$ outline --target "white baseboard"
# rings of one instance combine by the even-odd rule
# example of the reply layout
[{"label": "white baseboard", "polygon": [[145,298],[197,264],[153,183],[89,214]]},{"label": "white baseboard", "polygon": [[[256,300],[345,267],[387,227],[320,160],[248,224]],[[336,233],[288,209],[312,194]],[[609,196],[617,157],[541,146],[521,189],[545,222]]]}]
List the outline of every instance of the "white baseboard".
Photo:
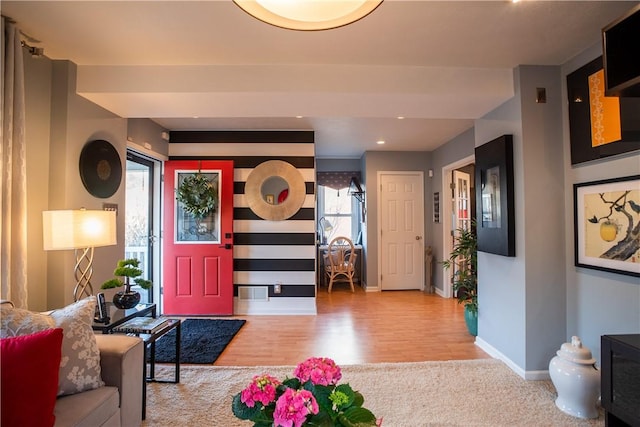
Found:
[{"label": "white baseboard", "polygon": [[234,315],[316,315],[317,313],[315,298],[299,297],[291,297],[271,298],[267,301],[238,300],[237,296],[234,300]]},{"label": "white baseboard", "polygon": [[492,357],[502,361],[519,376],[526,380],[546,380],[550,379],[549,371],[547,370],[525,371],[506,356],[485,341],[478,337],[475,338],[475,344]]},{"label": "white baseboard", "polygon": [[444,291],[436,287],[435,288],[435,293],[441,297],[445,298]]}]

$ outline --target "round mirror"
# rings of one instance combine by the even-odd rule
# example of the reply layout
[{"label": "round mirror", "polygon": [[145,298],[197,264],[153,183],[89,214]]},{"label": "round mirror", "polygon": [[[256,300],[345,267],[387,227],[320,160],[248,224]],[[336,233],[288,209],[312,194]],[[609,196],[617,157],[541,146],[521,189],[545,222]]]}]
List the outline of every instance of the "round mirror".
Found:
[{"label": "round mirror", "polygon": [[296,213],[303,205],[306,195],[306,191],[304,179],[300,172],[289,163],[279,160],[271,160],[262,163],[252,170],[247,179],[245,185],[245,198],[250,209],[261,218],[275,221],[288,219]]}]

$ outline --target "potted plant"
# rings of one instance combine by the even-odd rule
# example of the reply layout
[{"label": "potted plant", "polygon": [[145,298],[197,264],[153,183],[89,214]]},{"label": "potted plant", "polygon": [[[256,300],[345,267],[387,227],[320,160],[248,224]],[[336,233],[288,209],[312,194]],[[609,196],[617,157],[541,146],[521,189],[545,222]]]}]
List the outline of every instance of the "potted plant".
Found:
[{"label": "potted plant", "polygon": [[476,223],[472,220],[470,229],[457,228],[457,233],[453,247],[449,259],[442,262],[445,269],[449,269],[455,266],[452,285],[459,303],[464,305],[465,311],[465,320],[469,333],[474,336],[477,336],[477,319],[478,313],[477,290],[477,235],[475,229]]},{"label": "potted plant", "polygon": [[141,297],[139,293],[131,290],[131,279],[137,285],[144,289],[148,289],[152,287],[152,282],[141,277],[143,271],[139,267],[139,259],[130,258],[118,261],[116,269],[114,271],[114,276],[119,276],[104,282],[101,286],[102,289],[109,289],[124,286],[124,290],[118,292],[114,295],[113,302],[116,307],[123,309],[131,308],[138,304]]}]

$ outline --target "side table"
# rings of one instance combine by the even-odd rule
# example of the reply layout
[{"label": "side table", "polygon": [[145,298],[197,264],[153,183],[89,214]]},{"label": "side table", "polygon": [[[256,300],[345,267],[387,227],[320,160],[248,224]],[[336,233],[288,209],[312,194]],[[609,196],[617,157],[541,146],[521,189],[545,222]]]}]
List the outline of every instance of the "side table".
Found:
[{"label": "side table", "polygon": [[93,330],[105,334],[113,333],[114,328],[136,317],[150,316],[155,318],[157,314],[157,305],[152,303],[144,304],[140,304],[130,309],[119,309],[111,302],[107,302],[107,311],[109,314],[109,320],[105,323],[94,321],[92,325]]},{"label": "side table", "polygon": [[[142,419],[146,419],[146,394],[147,382],[180,383],[180,354],[181,332],[181,319],[167,319],[162,326],[150,333],[130,333],[128,334],[140,337],[144,342],[143,378],[143,412]],[[175,337],[175,353],[176,357],[175,361],[174,380],[160,379],[155,378],[155,345],[157,340],[175,329],[176,332]],[[149,369],[147,372],[147,359],[149,364]]]}]

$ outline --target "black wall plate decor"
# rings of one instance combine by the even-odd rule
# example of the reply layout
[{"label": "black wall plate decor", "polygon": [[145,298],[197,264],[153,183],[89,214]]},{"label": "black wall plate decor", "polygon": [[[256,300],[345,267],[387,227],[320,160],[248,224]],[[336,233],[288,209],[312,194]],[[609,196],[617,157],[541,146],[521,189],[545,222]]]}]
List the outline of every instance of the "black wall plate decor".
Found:
[{"label": "black wall plate decor", "polygon": [[79,171],[84,186],[91,195],[100,198],[107,198],[113,195],[118,189],[120,185],[122,176],[122,167],[121,160],[117,151],[112,144],[104,140],[94,140],[85,144],[81,152],[79,162]]}]

